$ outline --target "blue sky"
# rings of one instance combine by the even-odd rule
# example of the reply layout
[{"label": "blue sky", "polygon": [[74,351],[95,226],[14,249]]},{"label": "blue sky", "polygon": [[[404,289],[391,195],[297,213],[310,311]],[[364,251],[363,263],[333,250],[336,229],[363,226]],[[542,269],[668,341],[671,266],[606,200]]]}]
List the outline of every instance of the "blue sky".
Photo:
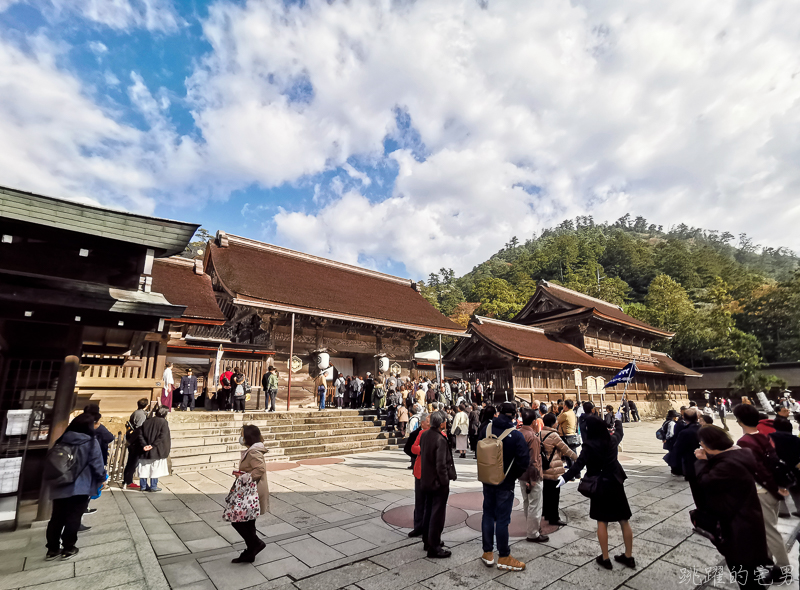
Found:
[{"label": "blue sky", "polygon": [[629,212],[666,227],[679,223],[752,235],[758,243],[800,249],[796,231],[800,112],[800,46],[789,8],[778,0],[747,4],[723,0],[712,9],[687,0],[657,6],[606,0],[485,3],[472,0],[442,0],[436,3],[257,0],[0,0],[0,138],[0,185],[182,220],[417,279],[444,266],[463,274],[515,236],[522,240],[568,217],[589,214],[611,221]]}]

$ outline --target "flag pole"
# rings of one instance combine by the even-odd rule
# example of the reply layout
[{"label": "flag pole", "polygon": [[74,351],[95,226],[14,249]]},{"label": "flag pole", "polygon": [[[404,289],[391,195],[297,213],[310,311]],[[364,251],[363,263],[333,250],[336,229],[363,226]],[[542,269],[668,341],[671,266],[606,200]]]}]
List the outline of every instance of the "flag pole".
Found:
[{"label": "flag pole", "polygon": [[290,409],[291,387],[292,373],[293,345],[294,339],[295,317],[295,313],[292,313],[291,320],[290,345],[288,374],[287,393],[287,411],[291,410]]}]

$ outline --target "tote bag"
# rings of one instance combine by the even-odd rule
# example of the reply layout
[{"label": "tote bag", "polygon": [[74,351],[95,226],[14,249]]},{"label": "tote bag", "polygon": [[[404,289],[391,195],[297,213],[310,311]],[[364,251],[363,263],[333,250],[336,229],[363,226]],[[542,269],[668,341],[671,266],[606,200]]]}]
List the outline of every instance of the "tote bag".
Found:
[{"label": "tote bag", "polygon": [[226,507],[223,513],[223,520],[230,522],[244,522],[256,519],[260,513],[260,506],[257,485],[249,473],[244,473],[235,480],[229,493],[226,499]]}]

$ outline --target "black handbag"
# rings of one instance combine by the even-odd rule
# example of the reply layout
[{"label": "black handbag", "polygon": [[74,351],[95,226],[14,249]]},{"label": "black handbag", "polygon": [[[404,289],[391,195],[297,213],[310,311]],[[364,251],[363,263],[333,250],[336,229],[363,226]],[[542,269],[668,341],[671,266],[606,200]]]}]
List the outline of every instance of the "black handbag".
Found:
[{"label": "black handbag", "polygon": [[718,549],[725,541],[723,535],[721,523],[718,518],[709,513],[699,509],[694,509],[689,511],[689,516],[694,530],[692,531],[710,540]]},{"label": "black handbag", "polygon": [[601,476],[597,475],[591,476],[586,475],[582,478],[577,488],[578,492],[586,497],[590,498],[598,494],[601,488]]}]

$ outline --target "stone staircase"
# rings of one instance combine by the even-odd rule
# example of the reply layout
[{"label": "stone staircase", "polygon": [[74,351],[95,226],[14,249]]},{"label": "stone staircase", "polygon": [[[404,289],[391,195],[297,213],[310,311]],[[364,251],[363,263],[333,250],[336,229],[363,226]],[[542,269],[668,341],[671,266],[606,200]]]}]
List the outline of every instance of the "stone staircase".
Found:
[{"label": "stone staircase", "polygon": [[255,424],[260,428],[269,452],[265,457],[270,462],[297,460],[397,448],[403,441],[391,433],[381,431],[386,422],[379,420],[375,410],[327,410],[321,411],[268,412],[231,413],[227,412],[172,412],[169,416],[172,446],[170,456],[173,473],[179,473],[219,468],[226,469],[238,466],[242,449],[238,441],[243,424]]}]

